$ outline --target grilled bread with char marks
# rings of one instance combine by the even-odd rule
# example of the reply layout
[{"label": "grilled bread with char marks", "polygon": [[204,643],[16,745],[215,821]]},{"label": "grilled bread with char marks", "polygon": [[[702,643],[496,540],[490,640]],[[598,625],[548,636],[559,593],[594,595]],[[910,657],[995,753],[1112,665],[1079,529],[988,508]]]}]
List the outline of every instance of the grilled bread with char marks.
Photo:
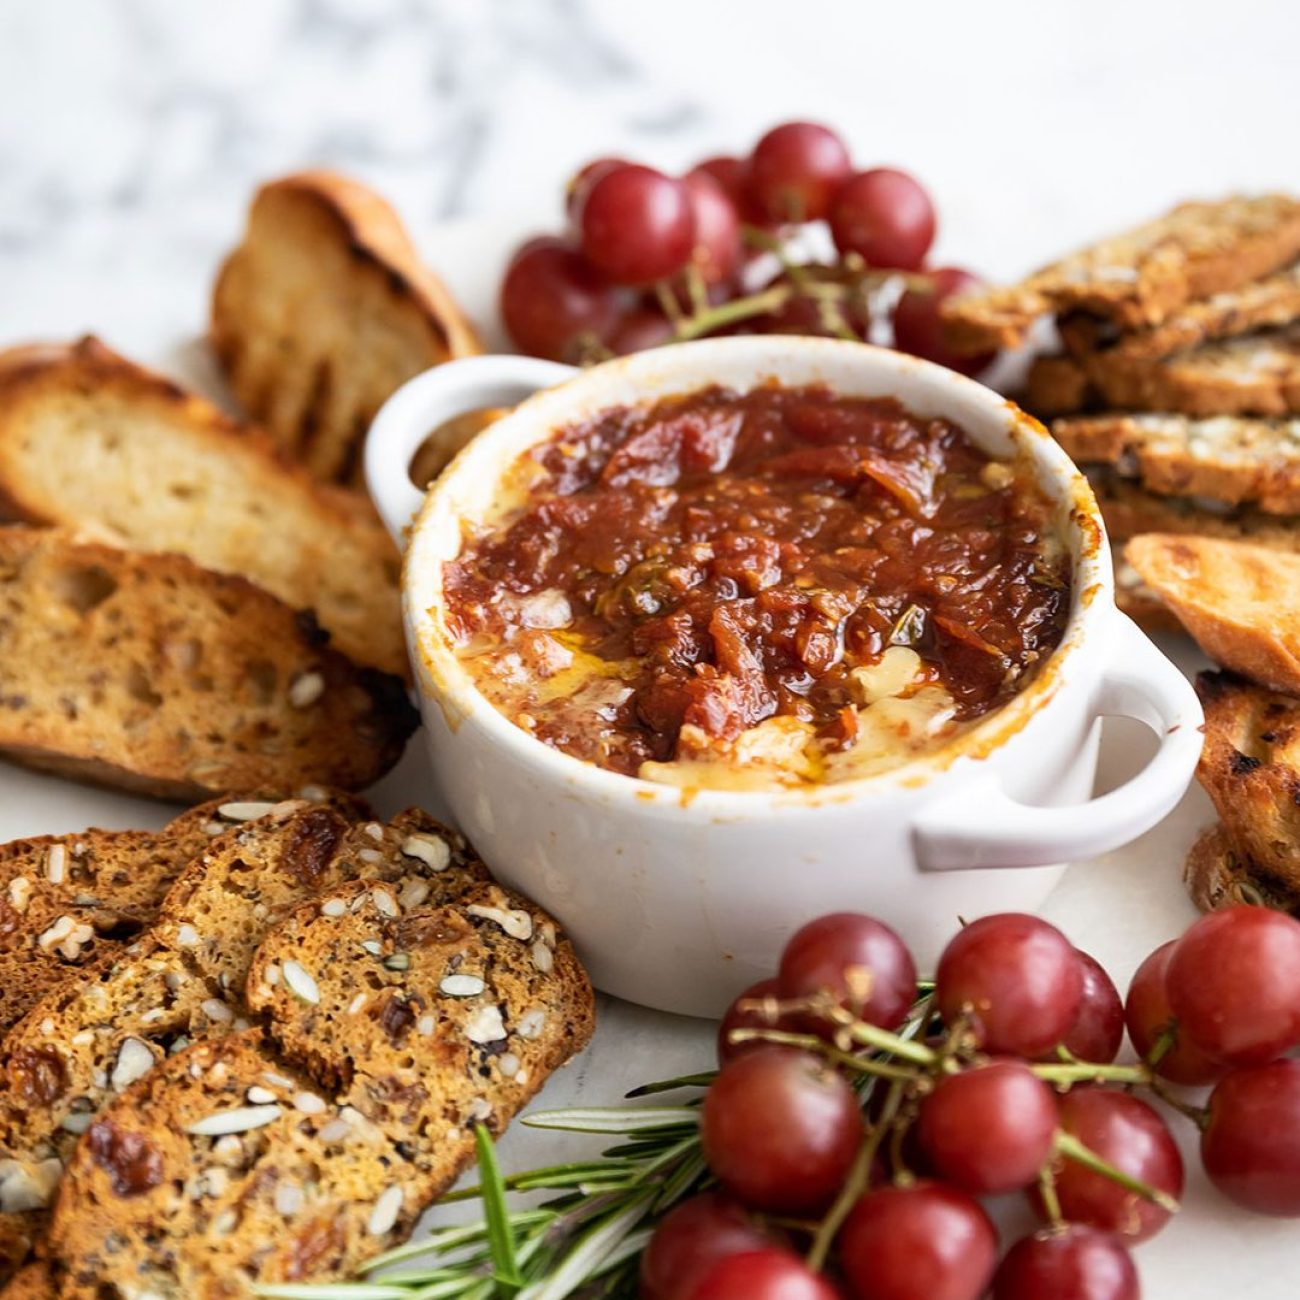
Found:
[{"label": "grilled bread with char marks", "polygon": [[255,195],[243,240],[223,266],[213,292],[211,339],[234,392],[249,414],[267,428],[279,446],[320,480],[348,484],[359,483],[363,438],[380,405],[407,379],[448,359],[482,351],[477,334],[445,288],[422,263],[396,213],[382,198],[355,180],[327,171],[305,171],[268,183]]}]

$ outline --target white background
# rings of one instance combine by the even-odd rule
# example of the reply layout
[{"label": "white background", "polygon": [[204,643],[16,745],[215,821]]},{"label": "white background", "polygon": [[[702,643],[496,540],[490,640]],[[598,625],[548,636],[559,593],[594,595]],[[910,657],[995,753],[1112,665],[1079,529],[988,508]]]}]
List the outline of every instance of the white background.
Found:
[{"label": "white background", "polygon": [[90,328],[137,352],[201,327],[211,269],[235,235],[252,185],[283,170],[321,161],[353,170],[389,194],[418,233],[449,217],[505,216],[541,226],[558,223],[560,181],[578,163],[601,152],[626,151],[665,167],[682,167],[710,152],[744,150],[766,126],[791,115],[820,117],[844,131],[863,166],[891,162],[914,170],[935,192],[942,220],[938,254],[996,277],[1011,276],[1079,242],[1152,213],[1182,197],[1300,184],[1300,7],[1286,0],[985,0],[557,0],[0,0],[0,341]]},{"label": "white background", "polygon": [[[1185,198],[1267,187],[1300,190],[1300,5],[1276,1],[893,3],[751,0],[224,0],[0,0],[0,344],[93,331],[140,360],[192,368],[214,267],[235,238],[255,183],[303,164],[332,163],[374,183],[397,204],[429,258],[485,319],[505,249],[498,232],[558,226],[562,178],[588,157],[614,151],[678,169],[711,152],[744,151],[767,125],[791,116],[818,117],[842,130],[863,166],[889,162],[912,169],[932,188],[942,216],[938,257],[1004,278]],[[1047,912],[1124,981],[1147,948],[1182,929],[1192,914],[1177,878],[1182,855],[1209,807],[1195,789],[1175,816],[1132,848],[1071,870]],[[1148,1298],[1205,1300],[1225,1294],[1271,1300],[1294,1294],[1297,1225],[1256,1220],[1228,1208],[1192,1173],[1183,1220],[1138,1253]],[[545,1102],[608,1103],[637,1081],[707,1064],[709,1028],[627,1008],[607,1009],[595,1046],[547,1090]],[[161,811],[0,767],[0,836],[161,817]],[[539,1143],[517,1128],[506,1143],[506,1164],[539,1158]],[[414,753],[380,801],[391,807],[420,779]]]}]

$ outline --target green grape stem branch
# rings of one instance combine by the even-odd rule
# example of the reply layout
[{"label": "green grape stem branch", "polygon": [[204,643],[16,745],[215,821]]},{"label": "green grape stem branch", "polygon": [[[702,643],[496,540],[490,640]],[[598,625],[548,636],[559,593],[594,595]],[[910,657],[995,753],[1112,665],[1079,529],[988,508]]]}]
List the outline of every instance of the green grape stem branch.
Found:
[{"label": "green grape stem branch", "polygon": [[[700,1106],[715,1071],[642,1085],[628,1099],[656,1099],[649,1105],[548,1110],[522,1118],[530,1128],[618,1139],[591,1158],[504,1175],[486,1129],[477,1128],[479,1184],[442,1197],[441,1204],[479,1198],[484,1212],[478,1221],[445,1228],[369,1260],[355,1282],[260,1285],[256,1294],[281,1300],[554,1300],[634,1297],[640,1256],[654,1228],[674,1205],[714,1185],[700,1143]],[[731,1041],[763,1040],[813,1052],[849,1074],[869,1115],[862,1149],[834,1203],[819,1221],[781,1221],[780,1228],[806,1241],[806,1256],[813,1269],[825,1266],[837,1231],[857,1197],[866,1190],[885,1150],[896,1183],[913,1178],[901,1158],[902,1136],[916,1111],[911,1103],[931,1090],[936,1079],[982,1060],[966,1023],[960,1020],[927,1043],[937,1028],[930,987],[924,985],[907,1021],[897,1034],[860,1021],[825,995],[790,1002],[767,998],[741,1005],[773,1022],[794,1012],[814,1013],[835,1023],[833,1040],[775,1029],[734,1029]],[[1067,1133],[1059,1132],[1039,1181],[1050,1220],[1059,1221],[1053,1170],[1060,1160],[1075,1161],[1172,1213],[1177,1201],[1117,1169]],[[1077,1061],[1061,1050],[1057,1060],[1032,1064],[1034,1073],[1063,1091],[1080,1082],[1108,1082],[1151,1089],[1155,1078],[1148,1064],[1103,1065]],[[539,1202],[511,1209],[511,1196],[550,1194]],[[688,1094],[678,1104],[657,1104],[667,1094]],[[885,1090],[883,1104],[874,1104],[880,1088]]]}]

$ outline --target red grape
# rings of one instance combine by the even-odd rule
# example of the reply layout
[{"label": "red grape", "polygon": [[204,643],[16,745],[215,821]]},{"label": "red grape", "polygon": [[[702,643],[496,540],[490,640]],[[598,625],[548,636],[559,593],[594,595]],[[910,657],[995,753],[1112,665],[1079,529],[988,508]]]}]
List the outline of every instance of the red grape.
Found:
[{"label": "red grape", "polygon": [[[1097,1087],[1075,1087],[1059,1102],[1060,1126],[1098,1156],[1127,1175],[1175,1198],[1181,1194],[1184,1174],[1181,1156],[1164,1122],[1154,1109],[1135,1096],[1116,1090]],[[1112,1231],[1135,1242],[1147,1239],[1160,1230],[1170,1218],[1170,1212],[1070,1158],[1062,1158],[1055,1167],[1057,1195],[1064,1218]],[[1030,1198],[1042,1215],[1042,1200],[1035,1191]]]},{"label": "red grape", "polygon": [[720,1193],[708,1192],[694,1197],[676,1206],[656,1228],[640,1259],[640,1300],[672,1300],[723,1256],[766,1248],[771,1243],[738,1204]]},{"label": "red grape", "polygon": [[951,1025],[964,1010],[971,1016],[973,1030],[983,1047],[992,1053],[1038,1057],[1058,1045],[1071,1028],[1082,999],[1083,976],[1077,952],[1059,930],[1034,916],[1018,913],[1005,913],[978,919],[959,931],[941,955],[936,975],[936,1001],[943,1018]]},{"label": "red grape", "polygon": [[841,1265],[856,1300],[974,1300],[985,1292],[997,1261],[997,1236],[991,1221],[977,1202],[960,1191],[937,1182],[919,1181],[907,1187],[887,1187],[866,1193],[852,1209],[838,1237]]},{"label": "red grape", "polygon": [[945,267],[929,272],[930,285],[928,293],[910,287],[901,295],[894,309],[893,323],[896,348],[968,375],[974,375],[986,368],[995,355],[991,352],[970,356],[956,353],[947,345],[939,313],[940,304],[947,298],[980,286],[982,281],[971,273],[958,268]]},{"label": "red grape", "polygon": [[1082,1224],[1068,1224],[1058,1229],[1045,1229],[1014,1244],[995,1275],[992,1300],[1140,1300],[1139,1276],[1129,1251],[1116,1235]]},{"label": "red grape", "polygon": [[936,220],[933,205],[925,189],[907,173],[891,168],[879,168],[856,174],[839,187],[830,207],[829,218],[833,240],[841,253],[858,253],[871,267],[919,270],[935,236]]},{"label": "red grape", "polygon": [[661,311],[653,307],[635,307],[623,315],[607,332],[604,339],[605,345],[616,355],[623,355],[659,346],[672,341],[675,336],[674,326]]},{"label": "red grape", "polygon": [[1209,1101],[1209,1121],[1201,1136],[1201,1155],[1208,1177],[1225,1196],[1257,1213],[1287,1217],[1300,1216],[1300,1060],[1290,1059],[1235,1070],[1217,1085]]},{"label": "red grape", "polygon": [[739,1004],[748,1001],[780,998],[779,983],[774,977],[754,983],[736,998],[725,1013],[719,1029],[717,1047],[719,1062],[723,1064],[737,1056],[766,1045],[761,1038],[732,1044],[729,1037],[732,1030],[744,1028],[763,1028],[797,1032],[797,1026],[786,1017],[779,1016],[769,1020],[760,1010],[739,1010]]},{"label": "red grape", "polygon": [[1074,1019],[1061,1044],[1078,1060],[1096,1063],[1109,1063],[1114,1061],[1122,1044],[1124,1031],[1124,1007],[1114,983],[1103,967],[1091,956],[1076,949],[1083,981],[1082,998]]},{"label": "red grape", "polygon": [[1278,910],[1241,905],[1204,915],[1188,929],[1174,948],[1166,972],[1166,989],[1181,1031],[1209,1056],[1232,1065],[1262,1064],[1275,1059],[1300,1042],[1300,923]]},{"label": "red grape", "polygon": [[810,1053],[771,1044],[732,1060],[722,1068],[706,1095],[701,1116],[701,1138],[704,1156],[723,1187],[752,1208],[776,1214],[803,1215],[820,1213],[833,1200],[861,1144],[863,1123],[855,1092],[845,1078]]},{"label": "red grape", "polygon": [[731,282],[737,272],[743,251],[740,234],[740,220],[736,208],[727,194],[714,178],[707,173],[697,170],[687,174],[683,182],[687,188],[694,214],[695,242],[692,259],[707,285]]},{"label": "red grape", "polygon": [[674,1293],[676,1300],[836,1300],[840,1293],[829,1281],[809,1270],[802,1260],[788,1251],[771,1247],[746,1253],[726,1255],[691,1285]]},{"label": "red grape", "polygon": [[731,200],[734,208],[742,220],[755,223],[764,219],[755,202],[750,187],[750,166],[748,161],[732,156],[715,156],[699,163],[687,176],[702,173],[711,176],[721,187]]},{"label": "red grape", "polygon": [[588,162],[570,178],[565,187],[565,202],[566,212],[570,220],[576,223],[583,203],[592,184],[601,176],[615,167],[626,165],[627,160],[616,157],[603,157]]},{"label": "red grape", "polygon": [[695,243],[693,204],[684,182],[639,164],[626,164],[606,170],[591,183],[578,216],[583,251],[593,264],[618,284],[643,285],[673,275],[686,265]]},{"label": "red grape", "polygon": [[[835,913],[815,919],[798,930],[788,942],[781,957],[778,980],[782,998],[801,999],[827,990],[841,1006],[868,1023],[890,1029],[900,1025],[916,997],[916,970],[910,952],[896,933],[877,919],[859,913]],[[810,1032],[833,1033],[834,1024],[812,1016],[803,1019]]]},{"label": "red grape", "polygon": [[1157,1074],[1174,1082],[1191,1085],[1211,1083],[1222,1077],[1227,1068],[1204,1053],[1182,1033],[1173,1017],[1166,988],[1166,970],[1177,940],[1170,940],[1152,952],[1139,966],[1132,979],[1125,1004],[1125,1019],[1130,1037],[1137,1052],[1144,1059],[1149,1059],[1158,1041],[1167,1031],[1173,1033],[1173,1046],[1164,1052],[1154,1067]]},{"label": "red grape", "polygon": [[516,253],[505,275],[500,294],[500,309],[505,326],[516,345],[526,353],[555,360],[573,360],[577,342],[583,334],[599,341],[618,317],[619,292],[592,268],[581,255],[559,239],[543,238],[530,241]]},{"label": "red grape", "polygon": [[937,1174],[962,1190],[977,1196],[1011,1191],[1032,1184],[1051,1153],[1058,1112],[1053,1092],[1024,1063],[1014,1060],[997,1060],[941,1079],[920,1105],[917,1125],[920,1144]]},{"label": "red grape", "polygon": [[826,217],[833,196],[850,175],[853,166],[847,148],[836,133],[821,125],[805,122],[789,122],[771,129],[760,139],[751,156],[749,186],[759,207],[769,219],[786,222],[803,222]]}]

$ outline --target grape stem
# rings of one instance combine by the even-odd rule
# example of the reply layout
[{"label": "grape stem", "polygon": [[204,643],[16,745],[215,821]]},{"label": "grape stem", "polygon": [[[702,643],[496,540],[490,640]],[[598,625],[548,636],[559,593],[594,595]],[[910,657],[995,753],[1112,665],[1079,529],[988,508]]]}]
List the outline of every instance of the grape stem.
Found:
[{"label": "grape stem", "polygon": [[675,336],[678,341],[686,341],[701,337],[726,326],[759,315],[775,311],[784,306],[792,295],[790,286],[778,285],[758,293],[735,299],[686,318],[678,317],[675,327]]},{"label": "grape stem", "polygon": [[813,1035],[758,1028],[741,1028],[730,1031],[728,1038],[732,1045],[756,1040],[802,1048],[819,1054],[834,1063],[856,1071],[900,1082],[909,1082],[915,1079],[917,1073],[914,1069],[892,1065],[872,1058],[856,1056],[841,1050]]},{"label": "grape stem", "polygon": [[1055,1174],[1050,1159],[1039,1172],[1039,1188],[1044,1210],[1052,1227],[1059,1227],[1064,1220],[1056,1188]]},{"label": "grape stem", "polygon": [[1165,1192],[1133,1177],[1098,1155],[1072,1135],[1059,1129],[1054,1137],[1054,1149],[1057,1154],[1073,1161],[1121,1186],[1148,1201],[1171,1213],[1176,1213],[1180,1207],[1178,1201]]},{"label": "grape stem", "polygon": [[904,1088],[903,1080],[895,1080],[890,1087],[877,1122],[866,1134],[838,1196],[822,1220],[806,1257],[806,1263],[811,1271],[821,1272],[831,1247],[852,1207],[869,1186],[873,1164],[882,1139],[892,1126],[901,1104]]},{"label": "grape stem", "polygon": [[1126,1083],[1142,1086],[1150,1086],[1152,1082],[1151,1070],[1144,1064],[1130,1065],[1076,1062],[1059,1064],[1043,1063],[1031,1064],[1030,1068],[1037,1076],[1047,1082],[1071,1084],[1077,1082],[1104,1081]]}]

